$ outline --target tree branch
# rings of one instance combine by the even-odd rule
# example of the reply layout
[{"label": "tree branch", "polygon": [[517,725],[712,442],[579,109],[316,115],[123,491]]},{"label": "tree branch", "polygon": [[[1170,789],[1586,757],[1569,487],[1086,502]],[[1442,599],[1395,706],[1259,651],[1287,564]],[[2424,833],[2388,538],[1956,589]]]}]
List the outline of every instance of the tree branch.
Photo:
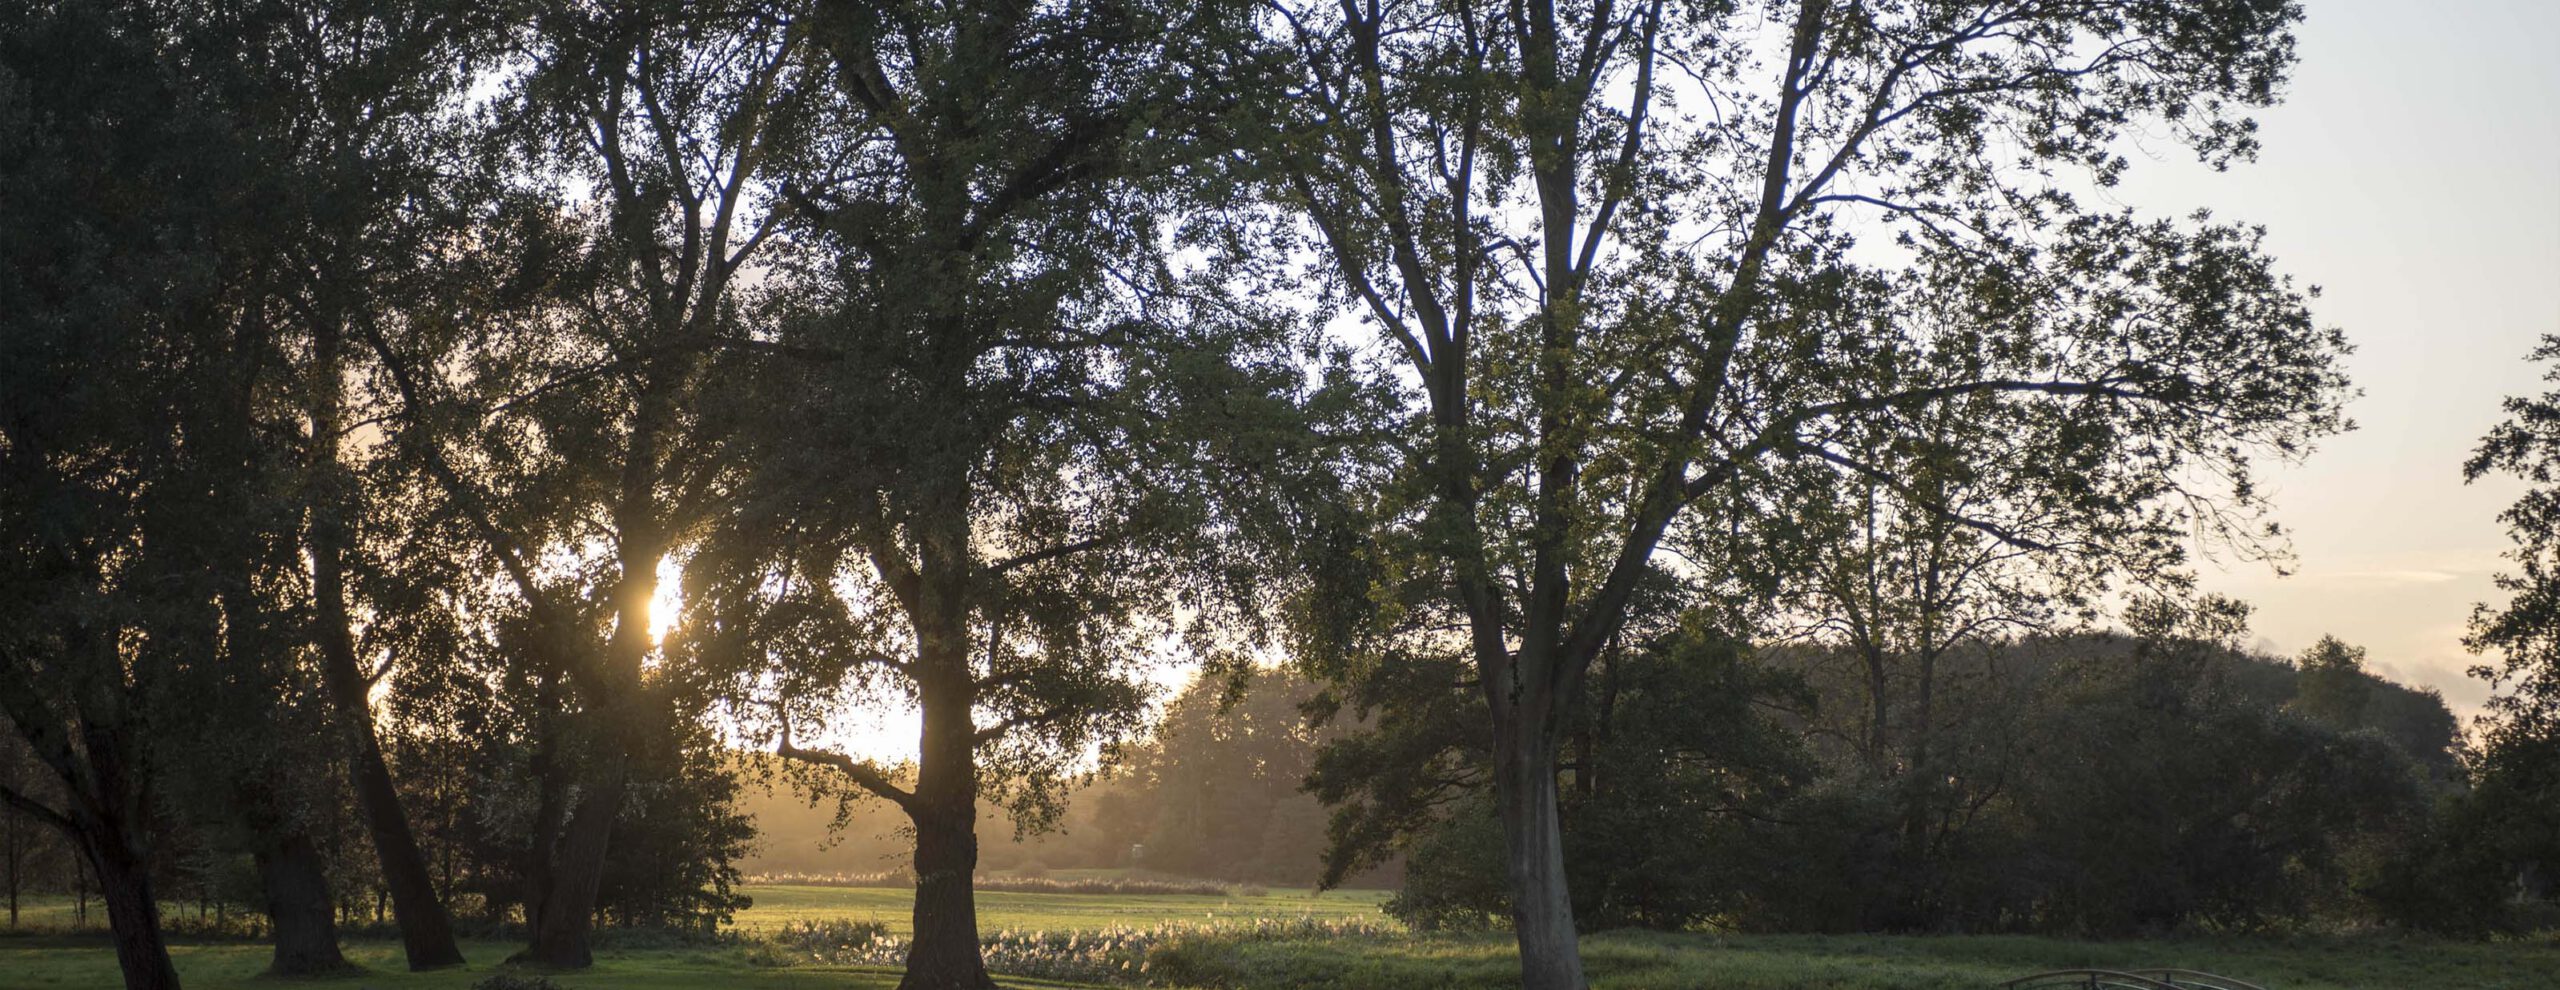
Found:
[{"label": "tree branch", "polygon": [[71,818],[34,799],[19,792],[5,784],[0,784],[0,805],[5,805],[59,830],[76,843],[81,837],[77,825]]},{"label": "tree branch", "polygon": [[776,749],[777,756],[808,764],[835,768],[860,787],[905,809],[911,810],[915,797],[913,793],[897,786],[874,761],[856,760],[847,755],[830,751],[805,749],[792,744],[787,723]]}]

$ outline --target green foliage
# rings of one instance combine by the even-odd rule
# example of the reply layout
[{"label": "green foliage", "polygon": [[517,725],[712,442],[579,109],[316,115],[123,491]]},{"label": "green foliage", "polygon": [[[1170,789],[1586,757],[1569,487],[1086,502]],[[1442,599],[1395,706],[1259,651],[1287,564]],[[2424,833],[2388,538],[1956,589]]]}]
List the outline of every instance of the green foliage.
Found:
[{"label": "green foliage", "polygon": [[[2364,724],[2325,724],[2298,713],[2295,669],[2224,646],[2233,627],[2154,628],[2147,639],[2061,635],[1950,653],[1945,672],[1964,703],[1936,728],[1940,757],[1927,781],[1840,773],[1815,792],[1817,803],[1788,810],[1794,856],[1819,865],[1791,873],[1757,923],[1776,930],[1888,928],[2121,932],[2361,921],[2390,913],[2369,891],[2422,838],[2432,806],[2452,783],[2429,765],[2456,742],[2451,717],[2433,695],[2374,681],[2370,698],[2407,707],[2434,706],[2436,733],[2403,743]],[[1926,787],[1916,859],[1908,791]],[[1829,660],[1814,652],[1792,658],[1819,679]],[[1828,760],[1837,769],[1863,765],[1857,754],[1836,749]],[[1860,691],[1852,685],[1820,680],[1827,700]]]},{"label": "green foliage", "polygon": [[[1800,680],[1758,664],[1736,643],[1708,634],[1680,629],[1640,648],[1606,654],[1578,704],[1564,774],[1565,864],[1575,879],[1576,916],[1589,929],[1637,926],[1677,929],[1735,912],[1747,881],[1769,860],[1756,854],[1777,832],[1765,822],[1811,771],[1802,749],[1773,712],[1809,703]],[[1396,917],[1421,930],[1478,928],[1510,915],[1503,837],[1460,709],[1439,726],[1413,725],[1407,710],[1326,747],[1311,781],[1313,790],[1338,804],[1329,859],[1339,870],[1379,862],[1398,851],[1405,857],[1403,886],[1387,907]],[[1418,750],[1434,739],[1447,741],[1439,752]]]},{"label": "green foliage", "polygon": [[2365,720],[2373,692],[2370,680],[2364,671],[2365,650],[2342,642],[2333,637],[2325,636],[2302,654],[2297,663],[2299,672],[2296,704],[2306,716],[2332,726],[2354,726]]},{"label": "green foliage", "polygon": [[2308,916],[2320,892],[2342,890],[2348,880],[2344,856],[2365,836],[2388,836],[2422,822],[2432,803],[2409,759],[2375,736],[2335,733],[2286,715],[2264,700],[2227,691],[2214,669],[2228,658],[2197,660],[2138,650],[2130,662],[2114,670],[2077,672],[2058,705],[2038,713],[2027,731],[2042,742],[2034,762],[2022,771],[2018,810],[2032,854],[2053,872],[2037,878],[2043,927],[2110,934],[2170,930],[2190,922],[2242,928]]},{"label": "green foliage", "polygon": [[[2299,712],[2296,668],[2191,637],[2204,626],[2152,639],[2059,635],[1950,651],[1941,674],[1961,690],[1940,713],[1932,777],[1875,775],[1855,731],[1864,679],[1848,650],[1774,648],[1751,660],[1713,640],[1681,639],[1604,664],[1583,707],[1595,744],[1569,747],[1562,767],[1566,862],[1585,926],[1677,929],[1702,923],[1753,931],[2039,931],[2114,935],[2410,920],[2435,911],[2422,928],[2454,931],[2504,895],[2505,879],[2483,874],[2481,851],[2498,847],[2435,812],[2493,799],[2494,791],[2463,792],[2427,763],[2454,745],[2453,722],[2434,695],[2371,681],[2367,708],[2434,706],[2433,732],[2407,744],[2367,723],[2327,724]],[[1404,884],[1387,909],[1419,930],[1467,930],[1497,923],[1509,915],[1501,835],[1479,776],[1440,777],[1427,789],[1392,791],[1420,778],[1408,770],[1361,776],[1371,760],[1404,760],[1385,727],[1329,748],[1315,780],[1342,801],[1336,839],[1369,836],[1404,856]],[[1825,700],[1816,708],[1798,695],[1808,684]],[[1608,690],[1610,718],[1593,717]]]},{"label": "green foliage", "polygon": [[[2511,397],[2504,403],[2509,419],[2492,430],[2464,466],[2466,479],[2475,480],[2495,473],[2515,476],[2533,486],[2501,515],[2516,545],[2508,555],[2518,571],[2498,577],[2498,586],[2512,597],[2501,607],[2482,605],[2475,614],[2468,643],[2477,651],[2499,651],[2504,664],[2475,671],[2504,690],[2492,709],[2524,732],[2546,731],[2560,705],[2560,390],[2542,395]],[[2560,335],[2546,336],[2531,358],[2555,364],[2545,378],[2560,383]]]},{"label": "green foliage", "polygon": [[[2475,789],[2448,817],[2447,854],[2471,868],[2458,872],[2488,874],[2494,861],[2512,873],[2515,898],[2545,927],[2560,919],[2560,390],[2536,396],[2510,397],[2504,405],[2509,417],[2487,436],[2464,467],[2467,481],[2496,473],[2522,478],[2530,489],[2501,515],[2515,545],[2507,555],[2517,570],[2496,577],[2497,586],[2511,597],[2502,605],[2483,604],[2476,609],[2466,643],[2476,652],[2497,653],[2500,663],[2472,668],[2495,688],[2469,767]],[[2560,336],[2546,336],[2531,358],[2554,363],[2545,380],[2560,382]],[[2518,927],[2526,917],[2483,917],[2483,928]],[[2448,916],[2480,918],[2487,912],[2473,911]]]},{"label": "green foliage", "polygon": [[[1958,4],[1274,4],[1265,22],[1280,89],[1256,105],[1255,190],[1284,214],[1270,225],[1320,260],[1255,268],[1271,289],[1360,321],[1403,406],[1378,418],[1375,481],[1353,503],[1351,563],[1328,559],[1330,584],[1366,595],[1370,609],[1327,607],[1360,626],[1320,637],[1311,664],[1350,694],[1393,683],[1386,732],[1341,769],[1398,796],[1348,804],[1336,848],[1377,848],[1484,769],[1502,822],[1528,986],[1575,986],[1572,896],[1550,774],[1603,653],[1645,640],[1636,600],[1659,582],[1738,639],[1760,635],[1776,596],[1840,551],[1848,490],[1888,493],[1906,517],[1974,531],[1989,555],[2050,554],[2040,576],[2070,575],[2049,601],[2020,593],[2015,612],[2082,611],[2114,582],[2176,588],[2192,532],[2256,556],[2281,549],[2252,469],[2256,458],[2291,458],[2345,426],[2344,336],[2313,321],[2307,293],[2277,271],[2259,229],[2198,214],[2176,221],[2084,204],[2056,174],[2108,187],[2128,168],[2117,142],[2158,128],[2218,168],[2255,152],[2252,110],[2272,104],[2292,63],[2297,6],[2277,0],[2148,1],[1973,9]],[[1899,639],[1937,651],[1968,615]],[[1443,726],[1481,751],[1453,762]]]},{"label": "green foliage", "polygon": [[1503,836],[1489,795],[1479,794],[1450,808],[1446,821],[1422,834],[1403,850],[1406,860],[1397,892],[1383,906],[1389,914],[1417,931],[1429,932],[1489,929],[1509,916],[1510,898],[1505,878]]}]

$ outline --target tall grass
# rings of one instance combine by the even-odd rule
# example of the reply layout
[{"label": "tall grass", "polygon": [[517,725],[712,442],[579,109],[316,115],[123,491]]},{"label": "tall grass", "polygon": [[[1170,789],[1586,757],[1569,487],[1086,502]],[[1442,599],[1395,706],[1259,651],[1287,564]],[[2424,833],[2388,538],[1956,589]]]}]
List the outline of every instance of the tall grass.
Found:
[{"label": "tall grass", "polygon": [[[1209,896],[1230,896],[1229,886],[1207,881],[1165,880],[1125,878],[1097,878],[1055,879],[981,874],[975,878],[974,889],[989,892],[1139,896],[1170,895]],[[746,886],[777,885],[856,888],[910,888],[915,884],[912,874],[902,869],[862,873],[771,873],[748,877]]]},{"label": "tall grass", "polygon": [[[1402,936],[1401,928],[1365,919],[1259,918],[1110,927],[1090,930],[1006,929],[980,933],[981,953],[990,972],[1039,979],[1148,985],[1189,985],[1203,968],[1200,957],[1222,947],[1246,943],[1321,942],[1329,945],[1350,942],[1374,943]],[[898,966],[904,963],[909,942],[877,921],[839,920],[789,923],[768,938],[766,952],[751,951],[748,958],[760,965],[843,965]]]}]

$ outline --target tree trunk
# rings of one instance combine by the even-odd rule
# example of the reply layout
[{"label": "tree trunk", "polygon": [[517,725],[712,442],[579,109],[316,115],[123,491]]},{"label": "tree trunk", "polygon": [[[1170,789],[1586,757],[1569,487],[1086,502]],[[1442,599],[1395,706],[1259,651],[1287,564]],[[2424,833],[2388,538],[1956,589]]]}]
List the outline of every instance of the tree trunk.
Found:
[{"label": "tree trunk", "polygon": [[974,873],[979,854],[974,829],[976,790],[974,696],[966,649],[965,627],[949,622],[919,658],[936,670],[917,679],[923,721],[916,791],[908,809],[916,831],[915,868],[917,883],[912,919],[915,934],[899,990],[986,990],[994,985],[984,966],[978,938],[974,900]]},{"label": "tree trunk", "polygon": [[627,777],[618,767],[604,771],[574,811],[551,862],[551,877],[532,927],[531,942],[515,959],[558,968],[584,968],[592,966],[591,933],[611,827],[627,791]]},{"label": "tree trunk", "polygon": [[1497,726],[1495,795],[1505,836],[1508,874],[1511,884],[1515,934],[1520,954],[1524,990],[1586,990],[1563,857],[1555,765],[1556,742],[1535,720],[1518,719],[1529,724]]},{"label": "tree trunk", "polygon": [[1891,760],[1888,723],[1890,716],[1886,662],[1879,648],[1869,647],[1861,651],[1867,675],[1869,718],[1868,732],[1864,741],[1865,757],[1870,769],[1880,774],[1888,771]]},{"label": "tree trunk", "polygon": [[1936,651],[1923,650],[1917,660],[1918,678],[1914,699],[1913,723],[1909,731],[1909,771],[1900,790],[1903,803],[1899,854],[1905,897],[1893,927],[1909,930],[1924,928],[1938,913],[1929,907],[1935,899],[1937,885],[1929,833],[1944,788],[1933,766],[1931,753]]},{"label": "tree trunk", "polygon": [[407,965],[413,971],[461,965],[466,961],[458,948],[449,913],[438,895],[370,722],[370,713],[360,700],[351,708],[341,700],[340,715],[358,723],[348,729],[350,747],[349,772],[391,901],[393,915],[401,934]]},{"label": "tree trunk", "polygon": [[[5,822],[6,851],[6,879],[9,917],[9,926],[14,929],[20,924],[20,909],[22,845],[20,817],[22,813],[13,807],[0,806],[0,822]],[[14,754],[12,753],[8,785],[18,785]]]},{"label": "tree trunk", "polygon": [[658,481],[659,437],[670,415],[667,378],[651,377],[640,398],[622,467],[613,517],[617,543],[617,575],[610,597],[615,623],[610,639],[575,683],[587,700],[595,747],[581,767],[588,786],[556,846],[536,852],[551,854],[549,887],[528,949],[517,958],[557,967],[584,968],[592,965],[590,938],[612,827],[639,768],[658,768],[666,713],[651,695],[642,671],[652,644],[648,632],[649,612],[657,587],[657,567],[666,551],[654,489]]},{"label": "tree trunk", "polygon": [[329,889],[317,850],[308,837],[296,831],[256,854],[265,889],[266,910],[273,927],[273,954],[269,974],[292,978],[333,973],[349,968],[338,947]]},{"label": "tree trunk", "polygon": [[311,514],[310,543],[317,618],[315,632],[332,707],[345,726],[349,773],[393,906],[409,968],[414,971],[463,964],[449,915],[429,879],[426,864],[392,780],[374,726],[368,698],[368,684],[355,650],[345,583],[346,515],[358,494],[339,459],[339,440],[343,432],[342,329],[334,320],[316,322],[311,410],[315,444],[322,452],[312,460],[319,483]]},{"label": "tree trunk", "polygon": [[176,990],[181,985],[165,946],[152,884],[146,867],[124,841],[121,828],[92,826],[82,838],[83,852],[97,876],[99,889],[107,909],[118,959],[127,990]]},{"label": "tree trunk", "polygon": [[974,829],[974,799],[963,798],[955,808],[917,808],[915,865],[917,885],[911,920],[915,933],[899,990],[984,990],[994,985],[983,964],[977,930],[973,879],[978,853]]}]

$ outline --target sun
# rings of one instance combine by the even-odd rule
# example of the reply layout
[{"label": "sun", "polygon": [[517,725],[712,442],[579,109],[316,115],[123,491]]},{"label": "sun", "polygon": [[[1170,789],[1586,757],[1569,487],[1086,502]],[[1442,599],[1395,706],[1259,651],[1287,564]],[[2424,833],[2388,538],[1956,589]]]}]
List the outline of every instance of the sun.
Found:
[{"label": "sun", "polygon": [[681,616],[683,601],[681,567],[671,558],[664,558],[658,563],[656,588],[648,607],[647,627],[652,644],[663,644],[665,636],[675,625]]}]

